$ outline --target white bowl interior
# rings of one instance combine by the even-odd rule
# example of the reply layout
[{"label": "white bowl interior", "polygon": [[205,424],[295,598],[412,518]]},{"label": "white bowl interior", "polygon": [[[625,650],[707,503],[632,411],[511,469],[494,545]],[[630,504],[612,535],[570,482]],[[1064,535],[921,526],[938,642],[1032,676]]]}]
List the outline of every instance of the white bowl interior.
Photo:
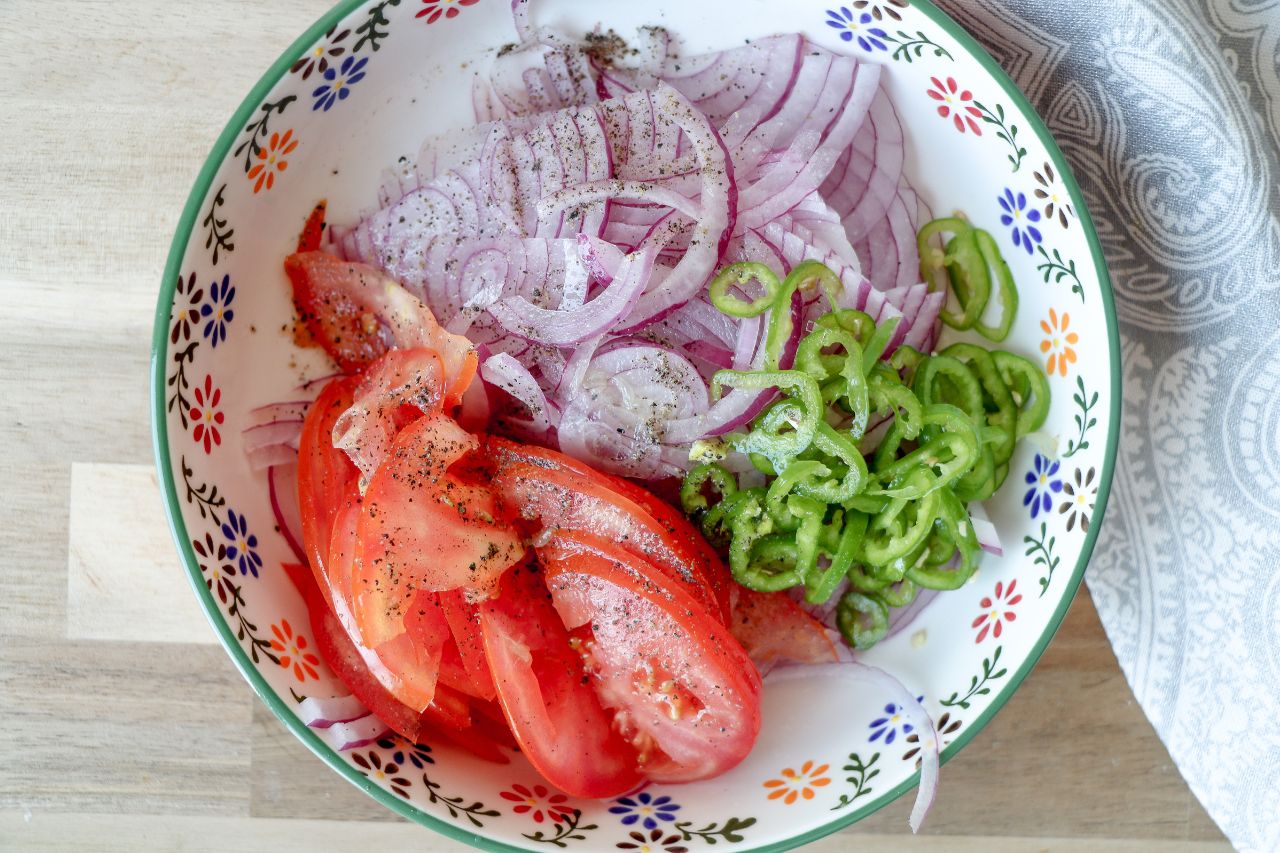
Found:
[{"label": "white bowl interior", "polygon": [[[914,783],[916,745],[897,719],[875,691],[815,678],[766,687],[764,730],[752,755],[734,771],[709,782],[647,789],[659,804],[571,803],[582,813],[569,822],[538,821],[501,795],[519,784],[532,791],[541,781],[518,756],[508,767],[487,764],[442,744],[431,744],[430,764],[398,744],[336,754],[296,721],[296,697],[345,693],[320,665],[317,679],[268,658],[275,631],[311,634],[303,605],[279,566],[294,557],[274,528],[265,475],[251,471],[239,444],[252,408],[288,398],[298,383],[332,371],[320,353],[294,348],[289,334],[292,308],[281,265],[314,201],[327,197],[331,221],[348,221],[373,204],[383,169],[401,157],[414,158],[425,136],[473,124],[469,81],[513,35],[507,2],[406,1],[400,5],[347,3],[308,34],[256,90],[218,144],[180,228],[162,299],[157,358],[158,446],[178,539],[197,590],[235,660],[275,712],[315,751],[392,808],[454,836],[486,845],[538,849],[555,836],[559,844],[611,848],[639,830],[653,846],[703,847],[713,841],[743,849],[782,848],[830,830],[887,803]],[[1117,346],[1106,278],[1079,193],[1042,127],[993,64],[931,6],[882,1],[863,8],[884,13],[869,24],[898,40],[868,51],[827,23],[845,7],[817,2],[600,3],[589,0],[547,0],[534,7],[538,22],[575,35],[603,24],[629,39],[642,24],[660,24],[678,35],[685,53],[728,47],[763,35],[800,29],[821,44],[881,63],[907,139],[908,177],[937,214],[960,210],[996,235],[1020,285],[1021,307],[1007,348],[1045,364],[1042,342],[1078,334],[1067,374],[1050,377],[1054,401],[1044,434],[1020,444],[1007,484],[987,506],[1005,547],[1004,558],[988,556],[970,585],[939,597],[913,625],[864,657],[903,680],[940,724],[946,757],[952,755],[1004,702],[1043,649],[1076,589],[1108,490],[1115,432]],[[357,51],[367,76],[329,110],[313,110],[318,74],[305,81],[287,68],[305,46],[330,42],[324,31],[348,29],[346,56],[375,7],[387,16],[386,37]],[[190,337],[170,346],[172,284],[193,276],[206,304],[224,277],[235,290],[226,338],[213,345],[197,325]],[[1042,217],[1040,243],[1031,255],[1014,246],[998,202],[1007,188],[1028,198],[1028,210],[1048,204],[1034,193],[1043,188],[1074,208],[1066,223]],[[255,192],[240,145],[287,132],[298,143],[271,187]],[[1075,511],[1059,512],[1066,492],[1052,491],[1052,509],[1032,519],[1023,499],[1038,471],[1083,495],[1093,524],[1086,534]],[[958,131],[928,92],[957,80],[957,104],[966,90],[997,123],[978,120],[981,135]],[[263,562],[257,576],[197,551],[199,543],[231,544],[248,531]],[[225,417],[208,452],[180,411],[212,405]],[[809,780],[793,803],[765,785],[790,769]],[[205,215],[211,211],[234,235],[214,261]],[[414,15],[434,5],[459,12],[430,23]],[[389,774],[371,767],[370,752],[398,767]],[[175,295],[174,315],[191,306],[188,289]],[[973,623],[992,611],[1001,614],[999,636],[987,622]],[[266,116],[268,130],[257,137],[248,126]],[[917,34],[930,43],[904,47]],[[662,831],[653,842],[646,820]]]}]

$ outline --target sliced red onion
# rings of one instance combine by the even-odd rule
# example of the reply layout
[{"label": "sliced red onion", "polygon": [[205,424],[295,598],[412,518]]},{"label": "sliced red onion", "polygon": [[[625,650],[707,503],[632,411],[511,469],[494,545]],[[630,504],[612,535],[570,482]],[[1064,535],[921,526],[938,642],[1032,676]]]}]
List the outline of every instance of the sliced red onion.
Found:
[{"label": "sliced red onion", "polygon": [[936,797],[939,777],[939,737],[934,722],[914,695],[896,678],[879,668],[856,662],[846,662],[774,669],[765,684],[806,679],[810,679],[829,685],[831,680],[839,679],[866,686],[888,701],[899,707],[918,733],[921,747],[921,770],[917,796],[909,820],[909,825],[913,832],[918,832]]},{"label": "sliced red onion", "polygon": [[311,404],[312,399],[279,402],[260,406],[250,410],[249,415],[250,420],[254,426],[280,421],[301,421],[304,417]]},{"label": "sliced red onion", "polygon": [[885,639],[890,638],[908,629],[916,620],[920,614],[938,595],[938,590],[921,589],[913,602],[905,607],[891,610],[888,628]]},{"label": "sliced red onion", "polygon": [[353,721],[336,723],[326,728],[318,729],[314,732],[332,748],[337,751],[359,748],[375,741],[387,733],[390,729],[375,715],[369,714]]},{"label": "sliced red onion", "polygon": [[560,346],[573,345],[606,332],[636,304],[650,276],[659,246],[650,245],[626,256],[619,267],[617,275],[605,290],[592,300],[578,307],[561,310],[550,310],[534,305],[522,296],[509,297],[491,306],[489,310],[497,321],[512,333],[533,341]]},{"label": "sliced red onion", "polygon": [[1003,557],[1003,550],[996,527],[990,520],[983,505],[975,500],[968,505],[968,509],[974,532],[979,544],[983,550],[997,557]]},{"label": "sliced red onion", "polygon": [[328,698],[308,697],[298,704],[297,713],[303,723],[309,727],[325,729],[339,723],[348,723],[362,718],[370,714],[369,709],[353,695],[346,695]]},{"label": "sliced red onion", "polygon": [[307,564],[308,560],[302,545],[300,509],[298,503],[297,456],[287,463],[275,464],[268,468],[268,482],[270,503],[276,524],[299,563]]},{"label": "sliced red onion", "polygon": [[529,413],[528,425],[531,432],[537,435],[545,434],[550,427],[549,410],[545,394],[533,376],[518,360],[504,353],[500,353],[487,358],[480,367],[481,378],[489,384],[500,388],[525,406]]}]

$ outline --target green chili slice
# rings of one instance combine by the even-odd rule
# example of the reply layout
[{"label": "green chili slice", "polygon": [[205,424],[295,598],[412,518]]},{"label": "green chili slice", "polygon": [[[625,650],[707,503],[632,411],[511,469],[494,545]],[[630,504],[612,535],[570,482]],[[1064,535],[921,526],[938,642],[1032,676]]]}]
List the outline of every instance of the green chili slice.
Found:
[{"label": "green chili slice", "polygon": [[[727,266],[712,279],[709,288],[709,297],[712,304],[724,314],[739,318],[749,318],[759,316],[774,306],[778,299],[781,286],[778,278],[768,266],[755,262],[741,262]],[[765,292],[762,296],[748,302],[730,292],[731,287],[743,288],[752,281],[758,282]]]},{"label": "green chili slice", "polygon": [[737,481],[733,474],[718,463],[705,463],[690,470],[684,478],[680,491],[681,506],[686,514],[693,515],[705,512],[708,508],[708,500],[704,492],[709,487],[720,503],[738,491]]},{"label": "green chili slice", "polygon": [[888,629],[888,610],[884,603],[872,597],[851,589],[841,597],[836,610],[837,624],[842,635],[851,647],[861,650],[869,649],[885,637]]},{"label": "green chili slice", "polygon": [[1005,383],[1018,397],[1014,404],[1018,407],[1016,423],[1016,438],[1020,438],[1041,428],[1047,418],[1051,400],[1050,389],[1046,375],[1037,365],[1025,358],[1005,351],[997,351],[992,354],[994,363]]},{"label": "green chili slice", "polygon": [[976,242],[982,258],[984,267],[988,265],[994,270],[1001,301],[1001,319],[997,325],[989,326],[981,321],[981,312],[977,322],[973,324],[974,330],[986,338],[995,342],[1002,342],[1007,338],[1013,324],[1018,306],[1018,291],[1011,272],[1000,251],[993,237],[985,231],[975,231]]}]

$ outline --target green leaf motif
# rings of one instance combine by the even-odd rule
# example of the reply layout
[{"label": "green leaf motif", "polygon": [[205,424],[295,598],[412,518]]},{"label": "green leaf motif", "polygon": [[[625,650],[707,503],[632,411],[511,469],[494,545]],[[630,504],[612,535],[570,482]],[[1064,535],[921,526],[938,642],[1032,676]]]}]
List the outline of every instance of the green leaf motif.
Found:
[{"label": "green leaf motif", "polygon": [[1082,376],[1077,376],[1076,384],[1078,389],[1073,395],[1072,399],[1078,410],[1074,418],[1075,425],[1078,432],[1077,437],[1068,441],[1068,447],[1062,458],[1068,458],[1089,447],[1088,434],[1097,425],[1097,419],[1091,413],[1098,403],[1099,395],[1096,391],[1089,395]]},{"label": "green leaf motif", "polygon": [[924,49],[932,49],[934,57],[954,61],[952,55],[944,48],[929,39],[922,31],[918,31],[914,36],[902,30],[898,30],[897,37],[886,34],[882,39],[898,46],[893,51],[891,55],[895,61],[903,61],[910,65],[915,59],[921,58]]},{"label": "green leaf motif", "polygon": [[478,817],[496,817],[500,815],[499,811],[485,808],[483,802],[477,801],[467,805],[463,797],[451,797],[438,793],[441,785],[430,779],[428,775],[424,773],[422,777],[430,804],[440,803],[444,805],[452,819],[456,820],[463,815],[475,828],[481,828],[485,825]]},{"label": "green leaf motif", "polygon": [[399,6],[400,0],[384,0],[369,8],[366,20],[356,27],[355,31],[358,37],[352,48],[352,55],[359,53],[367,44],[374,53],[380,49],[381,43],[389,34],[388,29],[390,22],[385,13],[386,6]]},{"label": "green leaf motif", "polygon": [[693,821],[680,821],[675,824],[675,829],[681,833],[683,840],[688,841],[697,836],[709,845],[715,845],[720,839],[730,843],[741,843],[745,838],[740,834],[741,830],[749,828],[757,822],[756,818],[742,818],[730,817],[721,825],[715,822],[710,823],[700,829],[693,829]]},{"label": "green leaf motif", "polygon": [[1004,106],[997,103],[994,111],[981,102],[974,99],[973,103],[982,115],[982,122],[997,127],[996,137],[1004,142],[1012,149],[1013,153],[1008,155],[1008,159],[1015,173],[1019,171],[1021,164],[1027,153],[1027,149],[1021,146],[1018,140],[1019,129],[1015,123],[1007,122]]},{"label": "green leaf motif", "polygon": [[997,646],[993,655],[983,660],[981,676],[973,676],[968,690],[962,698],[957,691],[939,704],[949,707],[959,707],[966,710],[970,708],[973,699],[977,696],[984,696],[989,694],[991,689],[989,683],[1003,678],[1007,673],[1007,668],[998,666],[1002,651],[1002,646]]},{"label": "green leaf motif", "polygon": [[1024,556],[1035,556],[1034,565],[1039,566],[1046,570],[1046,574],[1039,580],[1041,589],[1040,593],[1041,597],[1046,593],[1051,583],[1053,574],[1061,561],[1053,552],[1056,545],[1056,537],[1047,536],[1047,525],[1042,523],[1040,529],[1040,537],[1025,536],[1023,542],[1029,546]]},{"label": "green leaf motif", "polygon": [[297,95],[288,95],[275,102],[265,102],[260,107],[261,117],[245,126],[244,131],[251,135],[233,151],[233,156],[238,157],[244,153],[244,172],[249,172],[255,159],[261,150],[261,140],[265,139],[269,131],[269,123],[272,115],[282,115],[291,103],[297,100]]},{"label": "green leaf motif", "polygon": [[1051,256],[1042,245],[1037,247],[1038,251],[1045,262],[1037,265],[1037,270],[1041,272],[1045,283],[1061,284],[1065,280],[1071,280],[1071,291],[1078,296],[1083,304],[1085,300],[1083,285],[1078,275],[1076,264],[1074,260],[1064,259],[1058,250],[1054,249]]},{"label": "green leaf motif", "polygon": [[841,794],[838,803],[829,810],[835,811],[847,807],[859,798],[871,794],[872,790],[868,783],[881,772],[873,767],[881,757],[878,752],[871,755],[869,759],[864,762],[857,753],[850,753],[849,758],[849,763],[842,768],[851,775],[846,780],[854,789],[852,794]]},{"label": "green leaf motif", "polygon": [[587,839],[585,833],[599,828],[594,824],[580,824],[582,817],[582,812],[575,808],[571,815],[563,816],[555,826],[555,832],[548,835],[542,830],[529,834],[521,834],[526,838],[534,842],[550,844],[560,848],[567,848],[567,841]]},{"label": "green leaf motif", "polygon": [[208,231],[205,246],[206,250],[212,248],[212,265],[217,266],[221,252],[230,254],[235,248],[232,242],[235,230],[229,227],[227,218],[217,218],[217,211],[226,203],[223,196],[228,184],[223,183],[216,193],[202,224]]}]

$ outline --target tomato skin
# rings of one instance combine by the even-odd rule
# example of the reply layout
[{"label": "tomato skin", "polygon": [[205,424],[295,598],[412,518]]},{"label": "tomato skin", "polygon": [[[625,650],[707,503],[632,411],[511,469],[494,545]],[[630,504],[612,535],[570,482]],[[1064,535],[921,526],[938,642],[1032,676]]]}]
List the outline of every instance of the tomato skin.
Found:
[{"label": "tomato skin", "polygon": [[[509,514],[539,519],[545,527],[579,530],[610,539],[637,556],[649,560],[674,583],[683,585],[717,620],[724,622],[728,614],[727,588],[720,577],[728,574],[718,557],[695,529],[663,512],[661,502],[634,485],[592,469],[578,461],[544,448],[528,448],[491,436],[485,442],[495,466],[493,485]],[[661,517],[656,517],[646,504],[651,504]]]},{"label": "tomato skin", "polygon": [[364,497],[357,538],[357,557],[352,578],[353,611],[359,636],[366,645],[376,648],[402,634],[412,595],[421,590],[436,592],[464,588],[486,595],[495,587],[502,572],[522,556],[525,548],[516,534],[503,523],[489,489],[460,479],[449,471],[452,465],[478,446],[478,441],[445,415],[429,414],[411,423],[396,438],[387,459],[375,474]]},{"label": "tomato skin", "polygon": [[299,443],[298,466],[298,497],[304,552],[313,571],[319,588],[328,602],[332,605],[328,573],[329,545],[335,518],[354,490],[358,473],[345,454],[333,447],[331,437],[333,424],[351,406],[358,380],[354,377],[340,377],[328,383],[306,413]]},{"label": "tomato skin", "polygon": [[445,380],[442,361],[434,349],[392,349],[362,371],[349,406],[333,423],[329,443],[344,452],[359,470],[362,491],[386,457],[397,434],[420,415],[439,412],[443,409]]},{"label": "tomato skin", "polygon": [[822,624],[807,613],[784,592],[762,593],[743,587],[735,587],[732,592],[732,614],[729,628],[756,665],[765,666],[782,661],[811,664],[837,662],[839,657],[835,646]]},{"label": "tomato skin", "polygon": [[354,696],[392,730],[413,742],[420,740],[423,722],[421,714],[396,699],[371,672],[357,645],[351,639],[316,588],[308,601],[312,631],[321,656]]},{"label": "tomato skin", "polygon": [[327,203],[323,198],[315,206],[309,215],[300,234],[296,251],[300,253],[319,249],[322,243]]},{"label": "tomato skin", "polygon": [[616,722],[639,748],[644,774],[653,781],[682,782],[713,777],[737,765],[752,748],[760,728],[759,674],[731,633],[682,588],[664,584],[662,575],[644,561],[606,541],[580,532],[561,530],[537,551],[556,610],[572,634],[590,629],[585,654],[602,702],[616,711]]},{"label": "tomato skin", "polygon": [[479,623],[479,616],[476,606],[467,602],[461,589],[438,593],[444,615],[450,629],[454,647],[458,654],[458,664],[461,670],[460,681],[465,680],[467,686],[457,688],[479,699],[492,701],[496,696],[496,691],[485,654],[483,638]]},{"label": "tomato skin", "polygon": [[445,391],[445,406],[456,405],[473,379],[477,365],[476,351],[465,337],[445,332],[425,305],[377,267],[344,261],[321,251],[303,251],[288,256],[283,265],[292,285],[295,308],[312,338],[320,344],[346,374],[359,371],[394,347],[409,348],[425,347],[439,352],[448,381]]},{"label": "tomato skin", "polygon": [[569,794],[589,798],[605,798],[620,795],[634,788],[640,781],[634,749],[620,737],[584,673],[582,656],[571,647],[569,635],[551,605],[549,594],[539,574],[526,565],[513,568],[504,577],[497,596],[479,605],[479,619],[487,658],[507,724],[528,759],[549,782]]}]

